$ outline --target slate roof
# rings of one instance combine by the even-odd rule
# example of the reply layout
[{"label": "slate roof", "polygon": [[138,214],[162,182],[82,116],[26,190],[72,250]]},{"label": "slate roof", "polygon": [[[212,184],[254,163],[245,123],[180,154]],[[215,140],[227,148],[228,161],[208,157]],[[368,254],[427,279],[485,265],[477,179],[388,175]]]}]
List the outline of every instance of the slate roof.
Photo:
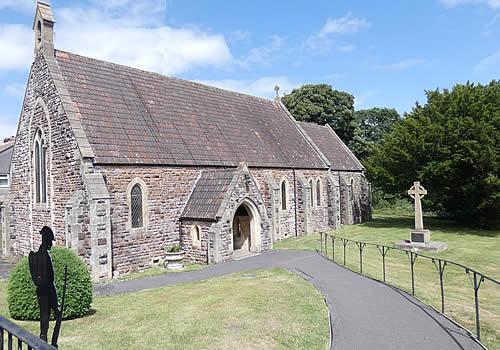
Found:
[{"label": "slate roof", "polygon": [[10,141],[0,145],[0,174],[9,174],[10,172],[11,160],[13,152],[14,141]]},{"label": "slate roof", "polygon": [[330,168],[333,170],[346,171],[362,171],[364,168],[361,163],[332,129],[328,126],[322,126],[314,123],[298,122],[300,126],[306,133],[313,142],[328,160],[331,164]]},{"label": "slate roof", "polygon": [[202,172],[197,182],[182,214],[180,218],[187,219],[215,220],[219,209],[222,204],[231,184],[232,180],[240,171],[236,169],[227,169],[223,170],[211,170]]},{"label": "slate roof", "polygon": [[251,167],[309,168],[326,168],[325,164],[299,131],[293,119],[289,117],[281,106],[273,101],[216,88],[189,81],[164,76],[56,50],[56,58],[66,86],[81,115],[81,123],[95,156],[94,162],[104,164],[145,164],[237,166],[239,162],[245,161]]}]

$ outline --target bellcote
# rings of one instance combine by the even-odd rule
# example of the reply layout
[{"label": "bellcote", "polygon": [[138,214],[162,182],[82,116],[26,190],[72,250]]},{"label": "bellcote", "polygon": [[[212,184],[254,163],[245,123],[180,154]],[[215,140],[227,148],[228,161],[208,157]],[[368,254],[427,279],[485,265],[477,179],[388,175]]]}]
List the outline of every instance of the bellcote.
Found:
[{"label": "bellcote", "polygon": [[54,30],[53,32],[55,22],[50,5],[44,1],[38,0],[37,2],[35,16],[33,25],[33,29],[35,36],[35,43],[34,48],[35,56],[41,49],[46,54],[54,56],[54,45],[53,41],[54,35]]}]

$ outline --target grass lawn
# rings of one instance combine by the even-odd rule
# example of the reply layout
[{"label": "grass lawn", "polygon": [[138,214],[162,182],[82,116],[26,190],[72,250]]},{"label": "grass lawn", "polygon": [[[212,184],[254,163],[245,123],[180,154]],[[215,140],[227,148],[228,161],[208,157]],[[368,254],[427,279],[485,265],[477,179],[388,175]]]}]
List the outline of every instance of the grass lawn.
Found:
[{"label": "grass lawn", "polygon": [[[466,265],[495,279],[500,281],[500,231],[489,231],[464,227],[449,221],[436,218],[424,218],[424,226],[431,230],[431,240],[447,242],[449,249],[434,256]],[[333,231],[335,235],[367,242],[391,245],[396,241],[409,238],[409,233],[414,224],[413,216],[394,216],[378,213],[371,222],[357,225],[344,226],[341,230]],[[445,269],[444,278],[445,300],[445,313],[475,333],[474,296],[471,278],[461,269],[448,264]],[[481,322],[481,340],[491,349],[500,349],[500,287],[486,281],[480,286],[479,299]],[[415,291],[418,298],[440,310],[441,304],[439,278],[436,268],[430,259],[417,258],[415,265]],[[386,274],[387,282],[411,292],[411,279],[409,259],[404,252],[391,249],[386,257]],[[376,247],[365,246],[363,253],[363,274],[382,280],[382,258]],[[319,249],[319,234],[304,237],[287,239],[274,245],[274,249]],[[353,243],[346,247],[346,267],[359,272],[359,248]],[[335,242],[335,259],[339,264],[343,264],[343,246],[338,238]],[[331,240],[329,241],[328,254],[332,258]]]},{"label": "grass lawn", "polygon": [[[328,311],[321,294],[308,282],[284,269],[252,271],[209,280],[139,292],[96,298],[92,305],[95,311],[84,318],[62,322],[60,349],[143,349],[147,348],[172,349],[323,349],[327,347],[329,334]],[[0,281],[0,315],[7,315],[6,294],[7,285],[5,281]],[[15,322],[38,335],[38,322]]]}]

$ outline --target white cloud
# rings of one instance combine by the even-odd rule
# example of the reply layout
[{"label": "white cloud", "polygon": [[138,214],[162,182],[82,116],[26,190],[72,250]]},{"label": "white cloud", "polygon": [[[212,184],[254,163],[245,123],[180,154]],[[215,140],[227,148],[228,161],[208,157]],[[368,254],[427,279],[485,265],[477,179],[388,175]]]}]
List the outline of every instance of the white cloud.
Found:
[{"label": "white cloud", "polygon": [[481,35],[485,37],[488,37],[497,33],[498,29],[498,24],[500,24],[500,13],[496,13],[490,21],[489,21],[485,24],[482,32]]},{"label": "white cloud", "polygon": [[0,0],[0,9],[12,9],[18,11],[34,11],[35,7],[35,0]]},{"label": "white cloud", "polygon": [[350,13],[342,17],[338,18],[328,18],[326,22],[321,30],[319,34],[320,37],[323,37],[329,34],[339,34],[354,33],[369,27],[370,23],[366,19],[362,18],[355,17]]},{"label": "white cloud", "polygon": [[474,72],[479,73],[487,73],[498,74],[499,72],[498,70],[500,66],[500,49],[494,53],[482,59],[474,68]]},{"label": "white cloud", "polygon": [[235,31],[229,32],[228,35],[229,40],[234,41],[246,41],[251,37],[251,33],[249,31],[237,30]]},{"label": "white cloud", "polygon": [[268,46],[252,48],[244,59],[237,61],[242,66],[247,67],[251,65],[257,64],[262,65],[270,65],[276,53],[282,48],[284,43],[284,39],[278,35],[274,35],[271,39],[271,44]]},{"label": "white cloud", "polygon": [[9,84],[7,84],[4,89],[5,93],[9,96],[14,97],[23,97],[25,92],[26,86],[25,84],[13,83]]},{"label": "white cloud", "polygon": [[[335,42],[331,36],[351,33],[355,33],[370,27],[370,23],[364,18],[354,17],[350,12],[343,17],[335,18],[328,18],[319,33],[309,36],[306,40],[304,45],[306,49],[315,51],[319,53],[323,53],[329,51],[335,44]],[[356,47],[353,45],[345,45],[337,47],[337,51],[345,52],[352,51]]]},{"label": "white cloud", "polygon": [[354,45],[346,45],[338,47],[338,50],[342,52],[349,52],[355,50],[356,46]]},{"label": "white cloud", "polygon": [[[170,75],[181,73],[189,70],[195,66],[213,65],[220,66],[229,62],[233,58],[223,35],[212,34],[193,28],[175,28],[167,26],[152,26],[147,23],[152,21],[147,10],[145,14],[141,12],[143,8],[136,9],[136,16],[131,22],[129,17],[116,16],[104,9],[88,9],[66,8],[56,12],[56,46],[62,49],[96,58]],[[125,0],[114,0],[115,4],[129,3]],[[114,6],[113,11],[121,12]]]},{"label": "white cloud", "polygon": [[115,18],[121,18],[126,19],[129,24],[140,25],[144,25],[151,24],[160,25],[164,18],[167,6],[167,0],[104,0],[91,0],[95,7],[106,13],[108,17]]},{"label": "white cloud", "polygon": [[407,59],[398,61],[393,63],[381,65],[378,66],[378,68],[390,70],[405,70],[421,64],[424,63],[424,60],[419,58],[410,58],[412,59]]},{"label": "white cloud", "polygon": [[488,6],[493,9],[499,9],[500,7],[500,0],[439,0],[441,3],[448,7],[455,7],[460,5],[475,4],[484,4]]},{"label": "white cloud", "polygon": [[[152,0],[141,2],[126,0],[113,0],[109,2],[100,2],[97,8],[80,8],[76,7],[55,9],[55,46],[60,49],[100,59],[166,74],[173,75],[187,71],[196,66],[222,66],[232,60],[232,55],[223,35],[210,33],[194,28],[176,28],[158,24],[164,13],[164,1]],[[33,34],[29,26],[15,25],[2,25],[0,29],[0,70],[28,69],[33,55]],[[127,7],[131,8],[131,16],[125,13]]]},{"label": "white cloud", "polygon": [[284,76],[269,76],[267,77],[263,77],[256,80],[234,80],[230,79],[224,80],[199,80],[200,83],[251,95],[267,98],[274,98],[275,94],[274,88],[277,84],[280,88],[280,95],[291,92],[292,89],[301,85],[301,84],[290,81],[288,77]]},{"label": "white cloud", "polygon": [[0,24],[0,52],[2,53],[0,56],[0,71],[5,70],[28,70],[33,57],[33,44],[34,36],[32,30],[26,26],[15,24]]},{"label": "white cloud", "polygon": [[367,101],[378,94],[374,91],[366,91],[358,94],[355,94],[354,102],[354,106],[356,110],[362,109],[367,107]]}]

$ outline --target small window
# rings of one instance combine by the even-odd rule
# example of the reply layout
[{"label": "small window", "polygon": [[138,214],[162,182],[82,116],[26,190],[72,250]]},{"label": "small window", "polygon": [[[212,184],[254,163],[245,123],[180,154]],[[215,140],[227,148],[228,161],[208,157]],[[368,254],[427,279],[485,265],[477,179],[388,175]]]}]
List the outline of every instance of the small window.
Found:
[{"label": "small window", "polygon": [[4,175],[0,175],[0,188],[10,187],[9,175],[7,174],[2,174]]},{"label": "small window", "polygon": [[283,210],[287,210],[288,202],[288,190],[287,181],[285,180],[283,180],[281,184],[281,209]]},{"label": "small window", "polygon": [[142,190],[139,184],[133,186],[131,193],[131,214],[132,228],[139,228],[143,227],[143,209]]},{"label": "small window", "polygon": [[42,39],[42,28],[41,21],[38,21],[37,26],[37,39],[39,44],[41,43]]},{"label": "small window", "polygon": [[311,206],[314,206],[314,193],[315,195],[314,187],[314,183],[312,179],[310,179],[309,183],[310,203]]},{"label": "small window", "polygon": [[192,226],[191,227],[191,231],[192,245],[195,247],[200,247],[201,245],[201,236],[202,234],[200,226],[194,225]]},{"label": "small window", "polygon": [[319,179],[317,179],[316,186],[316,203],[318,207],[321,206],[321,190],[322,192],[321,180]]}]

